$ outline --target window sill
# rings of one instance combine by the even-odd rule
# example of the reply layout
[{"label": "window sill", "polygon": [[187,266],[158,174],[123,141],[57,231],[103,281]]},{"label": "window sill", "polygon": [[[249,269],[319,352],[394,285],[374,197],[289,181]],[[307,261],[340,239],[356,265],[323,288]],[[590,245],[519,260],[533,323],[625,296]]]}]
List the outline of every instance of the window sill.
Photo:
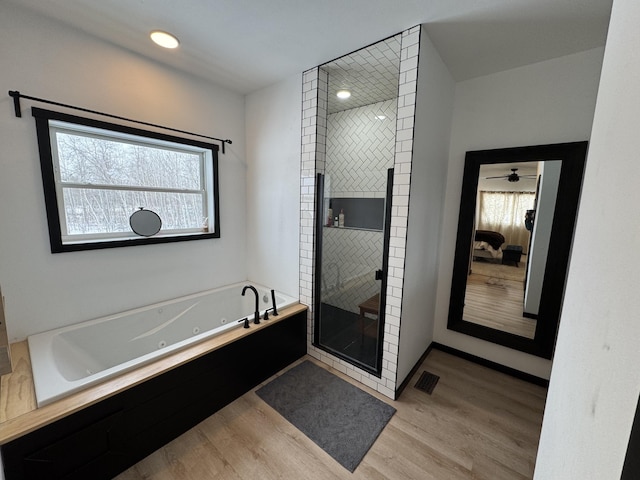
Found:
[{"label": "window sill", "polygon": [[167,236],[149,237],[113,240],[85,241],[70,243],[51,243],[51,253],[57,253],[103,249],[139,245],[146,245],[168,243],[172,243],[184,241],[200,240],[216,238],[220,238],[220,233],[202,233],[198,234],[194,234]]}]

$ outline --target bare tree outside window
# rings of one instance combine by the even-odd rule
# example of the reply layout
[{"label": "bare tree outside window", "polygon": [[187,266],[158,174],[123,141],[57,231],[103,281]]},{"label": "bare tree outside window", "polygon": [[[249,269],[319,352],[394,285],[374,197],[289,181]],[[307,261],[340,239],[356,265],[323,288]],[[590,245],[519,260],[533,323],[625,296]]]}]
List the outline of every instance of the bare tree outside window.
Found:
[{"label": "bare tree outside window", "polygon": [[[154,211],[161,217],[164,230],[198,229],[205,227],[206,217],[203,210],[205,200],[202,185],[201,155],[132,144],[58,131],[56,135],[61,182],[64,198],[67,235],[125,232],[130,232],[129,216],[141,207]],[[172,192],[162,191],[149,191],[148,188],[177,190]],[[139,188],[138,192],[130,188]]]},{"label": "bare tree outside window", "polygon": [[[68,115],[56,112],[33,108],[40,146],[48,144],[50,149],[40,149],[52,249],[52,253],[66,251],[219,237],[217,174],[217,146],[201,142]],[[162,221],[161,230],[151,238],[141,238],[132,231],[129,217],[141,208],[155,212]]]}]

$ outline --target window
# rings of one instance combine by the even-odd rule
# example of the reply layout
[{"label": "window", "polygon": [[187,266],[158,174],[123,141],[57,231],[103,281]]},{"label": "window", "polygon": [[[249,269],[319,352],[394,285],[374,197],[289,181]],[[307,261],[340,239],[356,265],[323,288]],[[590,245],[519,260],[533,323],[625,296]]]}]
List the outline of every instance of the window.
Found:
[{"label": "window", "polygon": [[496,231],[504,235],[506,244],[519,245],[524,246],[526,252],[529,242],[530,233],[525,226],[525,217],[528,210],[535,208],[535,192],[513,192],[491,191],[481,191],[479,198],[479,215],[477,229]]},{"label": "window", "polygon": [[[218,146],[201,142],[64,114],[33,108],[37,129],[44,189],[52,253],[59,252],[220,237],[217,178],[217,154]],[[140,236],[133,231],[131,224],[132,215],[142,209],[154,212],[161,221],[160,231],[150,236]]]}]

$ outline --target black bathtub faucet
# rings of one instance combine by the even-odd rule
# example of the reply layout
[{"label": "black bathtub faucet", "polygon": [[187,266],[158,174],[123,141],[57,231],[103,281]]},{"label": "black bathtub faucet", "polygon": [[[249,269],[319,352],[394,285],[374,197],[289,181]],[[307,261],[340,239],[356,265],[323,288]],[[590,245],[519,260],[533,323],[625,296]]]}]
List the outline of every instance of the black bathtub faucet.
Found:
[{"label": "black bathtub faucet", "polygon": [[276,306],[275,290],[273,289],[271,290],[272,304],[273,316],[278,316],[278,312]]},{"label": "black bathtub faucet", "polygon": [[260,323],[259,302],[259,295],[256,289],[256,288],[251,285],[246,285],[245,287],[244,285],[242,292],[242,296],[244,296],[247,289],[251,289],[254,292],[255,296],[255,307],[254,320],[254,324],[258,324]]}]

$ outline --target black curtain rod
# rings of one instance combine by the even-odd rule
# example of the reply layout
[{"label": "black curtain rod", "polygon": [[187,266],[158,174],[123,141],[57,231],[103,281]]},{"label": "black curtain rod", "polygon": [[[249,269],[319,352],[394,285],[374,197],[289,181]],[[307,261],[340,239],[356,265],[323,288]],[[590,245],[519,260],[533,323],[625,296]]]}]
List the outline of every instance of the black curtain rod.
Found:
[{"label": "black curtain rod", "polygon": [[225,152],[225,144],[232,144],[231,139],[223,139],[199,134],[147,122],[135,120],[115,115],[75,106],[22,94],[18,91],[9,91],[8,94],[13,98],[14,104],[14,108],[16,117],[22,117],[20,98],[27,99],[43,103],[59,106],[85,112],[125,121],[181,133],[217,141],[221,143],[223,155]]}]

